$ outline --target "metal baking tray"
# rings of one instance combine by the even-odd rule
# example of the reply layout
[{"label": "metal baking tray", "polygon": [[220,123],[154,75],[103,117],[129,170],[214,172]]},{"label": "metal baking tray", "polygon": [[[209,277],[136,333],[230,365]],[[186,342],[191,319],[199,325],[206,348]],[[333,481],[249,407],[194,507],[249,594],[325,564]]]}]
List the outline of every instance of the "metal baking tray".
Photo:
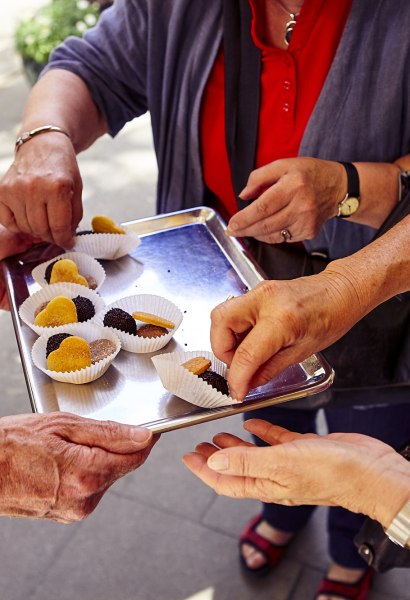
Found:
[{"label": "metal baking tray", "polygon": [[[16,336],[33,412],[45,413],[55,411],[65,411],[96,419],[143,425],[159,433],[315,394],[328,388],[333,380],[333,370],[319,353],[301,363],[291,366],[267,384],[251,391],[243,403],[215,409],[202,409],[173,395],[163,388],[149,355],[134,354],[122,350],[104,376],[95,382],[83,385],[75,385],[57,382],[49,378],[34,366],[31,359],[31,348],[37,336],[18,316],[19,305],[39,288],[30,274],[35,266],[61,253],[61,247],[43,245],[34,247],[24,254],[5,260],[4,266]],[[133,254],[114,261],[101,261],[108,277],[99,292],[107,304],[121,297],[141,293],[159,294],[174,302],[183,311],[183,322],[172,340],[162,352],[177,350],[209,350],[210,310],[231,295],[239,295],[252,288],[263,279],[263,275],[238,241],[225,234],[226,225],[215,211],[205,207],[192,209],[129,222],[126,224],[138,233],[142,241]]]}]

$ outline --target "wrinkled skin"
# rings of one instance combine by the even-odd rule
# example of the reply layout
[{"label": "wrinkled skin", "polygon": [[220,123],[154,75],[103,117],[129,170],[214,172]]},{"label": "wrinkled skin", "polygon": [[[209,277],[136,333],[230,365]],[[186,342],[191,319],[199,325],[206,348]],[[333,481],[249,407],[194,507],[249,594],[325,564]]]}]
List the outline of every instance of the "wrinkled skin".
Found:
[{"label": "wrinkled skin", "polygon": [[[39,240],[30,235],[22,233],[14,233],[9,231],[0,225],[0,260],[12,255],[18,254],[26,250]],[[0,269],[0,309],[6,310],[10,310],[8,295],[7,296],[6,286],[2,269]]]},{"label": "wrinkled skin", "polygon": [[107,490],[116,480],[142,465],[148,456],[158,437],[145,429],[108,421],[101,422],[65,413],[50,413],[46,415],[23,415],[3,417],[0,421],[1,464],[0,469],[0,514],[53,520],[68,523],[85,519],[96,507]]},{"label": "wrinkled skin", "polygon": [[251,419],[244,424],[244,428],[271,445],[267,447],[258,447],[228,433],[220,433],[213,438],[213,443],[200,443],[193,452],[184,456],[184,463],[195,475],[219,494],[237,498],[254,498],[266,502],[273,502],[290,506],[301,505],[340,505],[352,511],[365,513],[387,525],[410,495],[410,465],[392,448],[380,441],[364,435],[357,434],[337,433],[321,436],[314,434],[297,434],[259,419]]}]

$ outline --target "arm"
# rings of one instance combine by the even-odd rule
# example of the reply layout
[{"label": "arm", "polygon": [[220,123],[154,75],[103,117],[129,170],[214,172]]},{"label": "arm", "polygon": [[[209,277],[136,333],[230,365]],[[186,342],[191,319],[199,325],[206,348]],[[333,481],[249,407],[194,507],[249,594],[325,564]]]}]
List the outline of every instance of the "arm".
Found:
[{"label": "arm", "polygon": [[0,515],[23,516],[42,519],[50,519],[67,523],[84,519],[93,511],[109,487],[118,479],[143,464],[156,440],[148,430],[112,422],[100,422],[65,413],[51,413],[47,415],[21,415],[0,418]]},{"label": "arm", "polygon": [[410,498],[410,464],[386,444],[364,435],[339,433],[324,436],[294,433],[261,420],[254,419],[246,422],[243,427],[272,446],[259,448],[225,432],[214,437],[214,445],[207,443],[200,444],[195,451],[183,457],[185,464],[193,473],[218,493],[237,498],[247,497],[291,506],[303,504],[341,506],[354,512],[366,514],[387,528],[402,507]]},{"label": "arm", "polygon": [[69,137],[57,132],[49,132],[34,137],[20,147],[10,168],[0,182],[0,222],[12,232],[22,232],[36,236],[48,242],[67,247],[82,216],[82,183],[75,154],[88,147],[95,139],[106,131],[106,126],[92,99],[84,82],[75,74],[61,70],[51,70],[36,85],[31,92],[24,114],[21,131],[28,131],[40,126],[49,124],[61,127]]},{"label": "arm", "polygon": [[230,366],[228,380],[232,395],[240,399],[244,398],[250,387],[264,384],[288,366],[305,359],[313,353],[325,348],[341,337],[358,321],[379,304],[395,295],[410,289],[410,217],[407,217],[380,238],[350,257],[334,261],[320,274],[288,281],[265,281],[244,295],[227,301],[215,308],[211,314],[211,343],[215,355]]},{"label": "arm", "polygon": [[[329,219],[336,216],[339,202],[344,198],[347,190],[347,176],[344,168],[340,163],[313,158],[299,157],[288,159],[278,160],[252,172],[246,186],[239,196],[244,200],[254,200],[251,204],[231,218],[229,222],[228,233],[240,237],[251,236],[268,243],[279,243],[283,241],[279,232],[285,227],[292,233],[292,241],[300,241],[310,239],[317,235],[321,226]],[[350,221],[379,228],[399,200],[399,172],[410,168],[410,155],[406,155],[393,163],[354,163],[359,173],[361,202],[358,211],[349,217]]]}]

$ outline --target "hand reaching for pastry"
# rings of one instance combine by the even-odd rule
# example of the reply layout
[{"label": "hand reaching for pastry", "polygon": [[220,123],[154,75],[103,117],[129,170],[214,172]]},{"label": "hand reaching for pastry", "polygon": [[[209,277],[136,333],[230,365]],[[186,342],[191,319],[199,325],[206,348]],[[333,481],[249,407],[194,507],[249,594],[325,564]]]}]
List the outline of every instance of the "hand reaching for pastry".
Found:
[{"label": "hand reaching for pastry", "polygon": [[46,415],[19,415],[0,418],[0,445],[3,466],[0,470],[0,515],[23,516],[41,519],[49,519],[67,523],[84,519],[93,511],[109,487],[118,479],[143,464],[158,438],[146,429],[107,421],[101,422],[65,413],[50,413]]}]

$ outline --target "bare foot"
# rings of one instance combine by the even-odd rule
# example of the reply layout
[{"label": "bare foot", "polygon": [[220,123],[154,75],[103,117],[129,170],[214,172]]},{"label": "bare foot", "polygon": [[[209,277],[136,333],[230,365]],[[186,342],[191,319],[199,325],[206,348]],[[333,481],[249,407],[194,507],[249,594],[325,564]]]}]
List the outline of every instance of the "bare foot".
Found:
[{"label": "bare foot", "polygon": [[[270,542],[276,545],[286,545],[294,535],[293,533],[286,532],[273,528],[265,521],[261,521],[257,527],[256,532]],[[257,569],[266,564],[266,559],[264,555],[248,544],[245,543],[241,545],[241,553],[247,565],[250,569]]]},{"label": "bare foot", "polygon": [[[350,584],[355,584],[361,578],[364,573],[365,569],[351,569],[345,568],[333,562],[327,573],[326,577],[329,579],[340,582]],[[317,600],[338,600],[341,598],[339,596],[327,595],[320,594],[317,598]]]}]

